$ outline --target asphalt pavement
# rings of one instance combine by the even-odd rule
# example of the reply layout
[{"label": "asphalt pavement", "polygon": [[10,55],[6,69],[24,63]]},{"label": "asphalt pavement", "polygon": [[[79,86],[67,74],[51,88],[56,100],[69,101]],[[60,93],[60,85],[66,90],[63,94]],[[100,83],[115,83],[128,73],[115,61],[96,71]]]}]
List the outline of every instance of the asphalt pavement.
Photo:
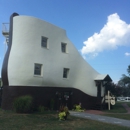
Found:
[{"label": "asphalt pavement", "polygon": [[119,119],[117,118],[110,117],[98,115],[86,113],[87,112],[81,112],[69,111],[71,116],[79,117],[82,118],[94,120],[107,123],[114,124],[122,126],[130,127],[130,120]]}]

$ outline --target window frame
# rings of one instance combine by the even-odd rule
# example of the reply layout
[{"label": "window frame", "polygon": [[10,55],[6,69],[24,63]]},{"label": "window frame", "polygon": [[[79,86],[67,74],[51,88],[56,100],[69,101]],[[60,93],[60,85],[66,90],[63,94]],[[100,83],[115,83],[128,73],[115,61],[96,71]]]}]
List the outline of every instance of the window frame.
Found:
[{"label": "window frame", "polygon": [[[61,42],[61,52],[63,53],[67,53],[67,43],[65,43]],[[63,48],[64,45],[65,48]]]},{"label": "window frame", "polygon": [[68,68],[63,68],[63,77],[64,79],[68,79],[70,69]]},{"label": "window frame", "polygon": [[[42,76],[42,71],[43,65],[39,63],[34,63],[34,76]],[[40,66],[40,70],[37,69],[36,71],[36,65]],[[39,71],[39,72],[38,73],[38,71]]]},{"label": "window frame", "polygon": [[[41,47],[48,49],[48,38],[44,36],[41,36]],[[45,40],[46,40],[46,42],[42,41]],[[44,46],[44,44],[45,44],[45,45]]]}]

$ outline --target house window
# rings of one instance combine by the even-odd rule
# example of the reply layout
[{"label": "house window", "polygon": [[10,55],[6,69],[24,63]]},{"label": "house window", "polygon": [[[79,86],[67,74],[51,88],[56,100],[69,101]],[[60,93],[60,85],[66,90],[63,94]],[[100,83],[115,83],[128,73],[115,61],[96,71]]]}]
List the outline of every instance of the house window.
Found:
[{"label": "house window", "polygon": [[48,38],[42,36],[41,41],[41,46],[45,48],[49,47],[48,46],[47,42],[48,40]]},{"label": "house window", "polygon": [[64,68],[63,71],[63,78],[68,78],[69,70],[68,68]]},{"label": "house window", "polygon": [[42,73],[42,64],[35,64],[34,67],[34,75],[40,75],[41,77]]},{"label": "house window", "polygon": [[65,53],[67,52],[67,44],[65,43],[61,43],[61,51]]}]

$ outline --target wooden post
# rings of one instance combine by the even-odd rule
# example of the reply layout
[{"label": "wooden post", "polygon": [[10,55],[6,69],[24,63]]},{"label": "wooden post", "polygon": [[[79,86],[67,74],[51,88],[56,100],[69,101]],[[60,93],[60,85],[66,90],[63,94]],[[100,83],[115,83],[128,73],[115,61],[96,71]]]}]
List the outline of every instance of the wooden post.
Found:
[{"label": "wooden post", "polygon": [[110,92],[108,90],[108,110],[110,110]]}]

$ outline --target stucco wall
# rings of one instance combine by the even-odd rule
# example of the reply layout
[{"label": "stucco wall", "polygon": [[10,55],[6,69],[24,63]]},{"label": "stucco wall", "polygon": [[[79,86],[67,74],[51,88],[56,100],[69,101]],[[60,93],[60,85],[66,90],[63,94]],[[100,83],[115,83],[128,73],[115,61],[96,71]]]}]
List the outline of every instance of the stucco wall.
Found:
[{"label": "stucco wall", "polygon": [[[13,19],[13,35],[12,46],[9,58],[8,69],[8,71],[9,85],[16,86],[49,86],[54,87],[52,86],[63,87],[68,87],[77,88],[89,95],[93,96],[97,96],[97,88],[95,85],[94,79],[99,73],[94,70],[82,57],[79,53],[78,51],[67,37],[66,35],[66,31],[49,23],[33,17],[23,16],[15,16]],[[43,65],[42,76],[34,76],[34,63],[39,63]],[[41,47],[41,36],[44,36],[48,38],[49,47],[46,49]],[[67,79],[63,79],[63,68],[68,68],[70,69],[69,74]],[[61,50],[61,42],[67,43],[67,53],[62,53]]]}]

